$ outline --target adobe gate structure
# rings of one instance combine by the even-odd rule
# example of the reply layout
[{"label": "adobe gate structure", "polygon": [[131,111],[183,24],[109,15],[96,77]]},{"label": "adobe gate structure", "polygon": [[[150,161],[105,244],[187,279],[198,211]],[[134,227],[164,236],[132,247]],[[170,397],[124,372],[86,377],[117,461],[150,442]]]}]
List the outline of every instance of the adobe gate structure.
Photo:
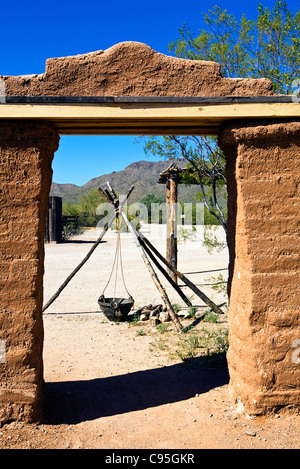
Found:
[{"label": "adobe gate structure", "polygon": [[52,176],[51,162],[59,144],[59,135],[98,134],[201,135],[216,135],[227,159],[229,275],[231,289],[229,319],[229,344],[228,361],[232,402],[240,402],[248,414],[264,414],[285,406],[300,407],[300,379],[299,346],[300,340],[300,284],[299,271],[300,237],[299,221],[300,196],[300,105],[292,97],[273,95],[271,83],[265,79],[230,79],[221,77],[218,63],[172,58],[159,53],[142,43],[124,42],[106,50],[72,57],[48,59],[44,75],[17,76],[2,76],[7,91],[0,104],[0,339],[6,353],[0,364],[0,424],[13,420],[34,422],[43,420],[43,322],[42,318],[44,255],[44,237],[48,199]]}]

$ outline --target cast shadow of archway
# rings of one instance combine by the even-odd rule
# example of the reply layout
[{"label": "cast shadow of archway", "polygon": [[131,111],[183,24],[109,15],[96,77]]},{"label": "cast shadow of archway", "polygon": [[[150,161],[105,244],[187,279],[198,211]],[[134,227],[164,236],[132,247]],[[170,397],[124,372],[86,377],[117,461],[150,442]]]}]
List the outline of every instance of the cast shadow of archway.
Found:
[{"label": "cast shadow of archway", "polygon": [[204,393],[214,388],[228,384],[229,378],[225,354],[212,357],[199,357],[174,365],[115,376],[83,381],[51,382],[45,384],[45,422],[51,424],[74,424],[103,417],[126,413],[189,399],[198,394]]}]

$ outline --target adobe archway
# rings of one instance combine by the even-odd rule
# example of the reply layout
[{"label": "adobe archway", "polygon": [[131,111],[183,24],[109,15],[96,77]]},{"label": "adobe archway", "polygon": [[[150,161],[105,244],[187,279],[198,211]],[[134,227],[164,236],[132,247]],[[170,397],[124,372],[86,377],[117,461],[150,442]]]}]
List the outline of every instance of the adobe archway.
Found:
[{"label": "adobe archway", "polygon": [[43,332],[42,317],[43,245],[47,203],[51,180],[51,163],[59,141],[59,134],[123,133],[162,134],[218,134],[220,144],[226,155],[229,199],[229,221],[230,277],[231,289],[229,322],[230,332],[230,346],[228,359],[233,400],[240,400],[247,413],[264,413],[282,406],[300,406],[300,394],[297,388],[300,376],[300,366],[293,347],[300,338],[299,288],[300,114],[298,105],[289,98],[273,96],[269,80],[226,79],[221,76],[219,65],[215,63],[177,59],[165,56],[142,44],[129,42],[116,45],[108,50],[79,56],[47,60],[45,74],[19,77],[1,77],[6,86],[6,102],[0,105],[1,216],[0,249],[1,261],[0,338],[6,349],[6,363],[0,363],[0,424],[12,420],[38,421],[42,419],[43,403],[43,373],[42,360]]}]

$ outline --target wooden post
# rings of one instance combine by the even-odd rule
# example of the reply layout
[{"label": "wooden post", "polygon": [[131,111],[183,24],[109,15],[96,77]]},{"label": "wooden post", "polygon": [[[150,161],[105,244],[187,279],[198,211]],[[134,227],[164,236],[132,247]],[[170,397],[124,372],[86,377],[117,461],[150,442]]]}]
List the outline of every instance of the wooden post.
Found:
[{"label": "wooden post", "polygon": [[58,243],[62,242],[62,198],[55,196],[50,196],[48,203],[48,210],[46,227],[45,236],[45,242],[49,243],[54,242]]},{"label": "wooden post", "polygon": [[[166,258],[171,265],[177,270],[177,200],[178,190],[177,179],[170,177],[166,182],[166,210],[167,214],[166,227],[167,231],[166,248]],[[173,271],[169,270],[169,274],[173,281],[177,283],[177,277]]]},{"label": "wooden post", "polygon": [[206,304],[214,311],[218,314],[224,314],[220,307],[219,307],[211,300],[201,291],[199,290],[197,286],[192,283],[189,279],[171,265],[160,253],[152,244],[148,239],[135,229],[136,235],[142,240],[140,241],[147,244],[147,245],[153,252],[169,269],[175,273],[178,278],[182,280],[185,284],[187,286]]}]

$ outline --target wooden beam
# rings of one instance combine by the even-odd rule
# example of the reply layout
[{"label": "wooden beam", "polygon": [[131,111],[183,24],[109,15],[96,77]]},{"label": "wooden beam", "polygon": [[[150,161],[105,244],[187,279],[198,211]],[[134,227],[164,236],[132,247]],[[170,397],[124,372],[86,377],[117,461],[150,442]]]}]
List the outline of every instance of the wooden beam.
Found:
[{"label": "wooden beam", "polygon": [[147,238],[135,229],[136,235],[142,240],[140,241],[147,244],[147,245],[160,260],[171,270],[175,273],[178,278],[182,280],[185,285],[189,287],[198,297],[214,311],[218,314],[224,314],[220,307],[218,306],[211,300],[195,285],[185,276],[171,265],[161,254],[152,244]]},{"label": "wooden beam", "polygon": [[62,104],[55,103],[21,104],[14,104],[4,103],[0,104],[0,119],[42,119],[62,121],[65,120],[73,121],[80,120],[112,121],[119,120],[144,120],[149,121],[152,119],[167,120],[171,119],[182,122],[186,120],[191,121],[198,121],[199,119],[216,120],[244,118],[300,117],[300,107],[298,103],[238,103],[220,104],[170,103],[133,103],[129,102],[124,104],[108,103]]},{"label": "wooden beam", "polygon": [[159,134],[167,135],[173,133],[180,134],[199,134],[214,135],[218,133],[223,125],[235,120],[266,119],[300,119],[300,104],[293,102],[226,102],[222,104],[207,101],[202,103],[188,102],[172,102],[154,101],[148,102],[145,98],[145,102],[123,102],[51,103],[0,103],[0,121],[9,119],[20,120],[46,120],[52,122],[58,132],[65,135],[80,134],[84,135],[91,134]]}]

